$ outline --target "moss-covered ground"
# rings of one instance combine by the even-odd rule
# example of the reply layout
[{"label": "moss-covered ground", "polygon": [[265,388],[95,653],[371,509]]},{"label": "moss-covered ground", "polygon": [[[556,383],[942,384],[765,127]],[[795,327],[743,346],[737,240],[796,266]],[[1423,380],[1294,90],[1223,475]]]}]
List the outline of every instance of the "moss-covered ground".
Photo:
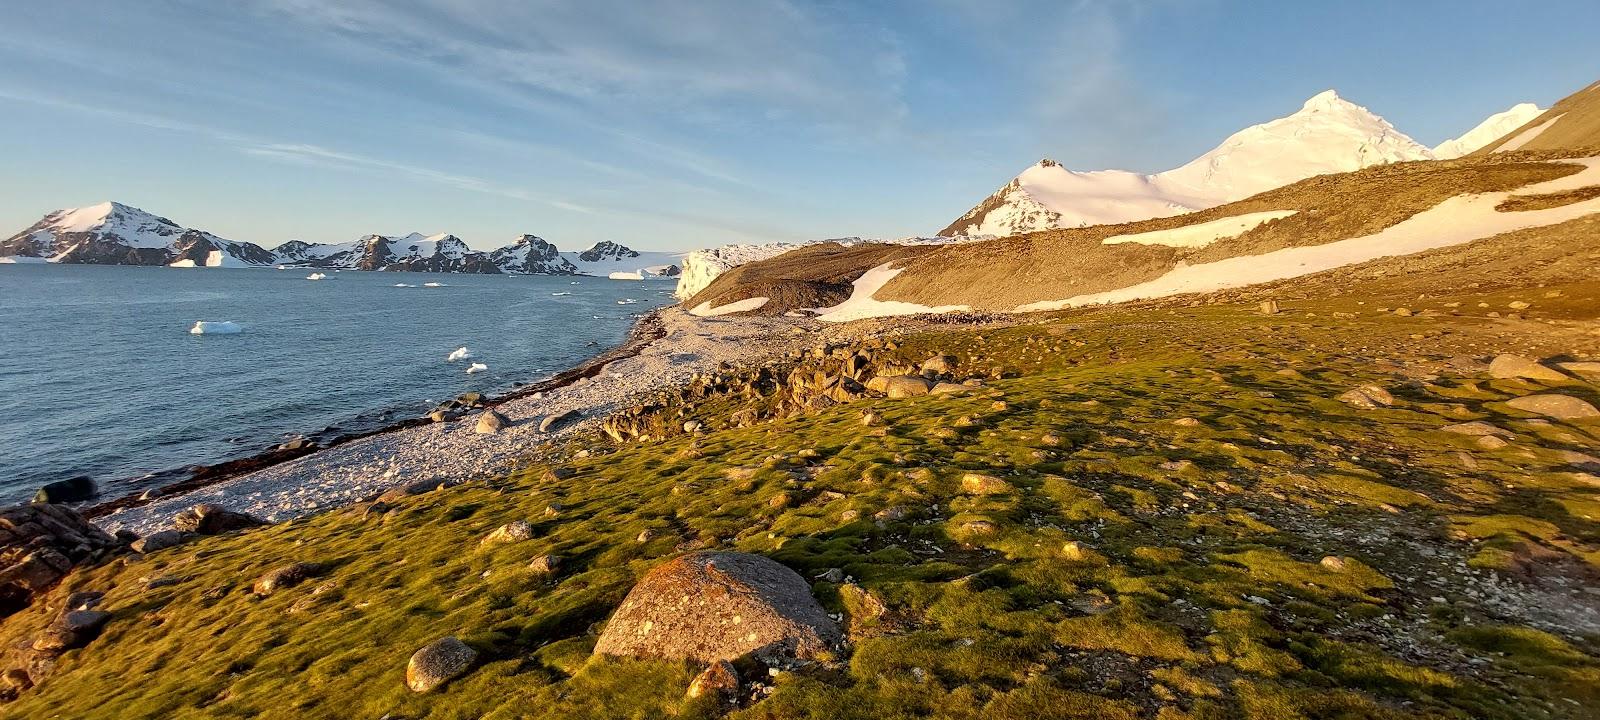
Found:
[{"label": "moss-covered ground", "polygon": [[[835,661],[759,678],[734,718],[1586,718],[1600,708],[1600,540],[1600,481],[1582,457],[1600,447],[1600,423],[1545,421],[1505,406],[1507,398],[1552,389],[1600,403],[1600,390],[1588,383],[1492,380],[1464,355],[1594,353],[1598,282],[1484,295],[1467,292],[1408,302],[1412,316],[1377,311],[1399,299],[1348,295],[1261,317],[1252,306],[1095,310],[1018,326],[924,330],[898,339],[906,361],[948,352],[986,384],[959,395],[865,400],[747,427],[616,447],[594,438],[566,447],[561,480],[544,465],[404,499],[386,513],[352,510],[198,542],[76,573],[49,598],[55,608],[71,590],[102,590],[114,618],[98,641],[63,656],[55,674],[0,712],[16,718],[645,718],[702,715],[683,695],[697,669],[680,663],[591,658],[596,633],[639,575],[675,552],[710,547],[765,553],[811,579],[839,567],[849,585],[814,580],[815,595],[851,632],[850,650]],[[475,670],[430,694],[412,694],[402,682],[408,656],[442,635],[456,635],[481,652]],[[262,599],[249,592],[253,579],[294,560],[328,563],[322,576]],[[54,613],[39,605],[0,626],[0,644],[26,642]],[[1394,406],[1360,410],[1334,398],[1366,383],[1390,389]],[[480,549],[479,539],[504,522],[530,520],[536,539]],[[1478,419],[1513,433],[1502,448],[1439,428]],[[970,496],[960,480],[970,472],[1003,479],[1005,492]],[[530,559],[553,552],[566,560],[553,578],[526,569]],[[1532,301],[1525,321],[1488,318],[1514,298]]]}]

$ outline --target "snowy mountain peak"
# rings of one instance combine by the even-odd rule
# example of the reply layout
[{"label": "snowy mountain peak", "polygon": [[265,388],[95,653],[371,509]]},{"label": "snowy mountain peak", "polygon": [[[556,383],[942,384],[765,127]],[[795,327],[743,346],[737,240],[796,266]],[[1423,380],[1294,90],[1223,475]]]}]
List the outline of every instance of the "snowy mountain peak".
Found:
[{"label": "snowy mountain peak", "polygon": [[1452,159],[1462,157],[1490,144],[1527,123],[1545,112],[1534,103],[1520,103],[1502,112],[1494,114],[1466,133],[1456,138],[1444,142],[1434,148],[1433,153],[1437,159]]},{"label": "snowy mountain peak", "polygon": [[203,231],[182,227],[168,219],[119,202],[107,201],[85,207],[62,209],[48,214],[33,226],[0,243],[0,256],[35,257],[58,263],[89,264],[203,266],[209,267],[268,264],[274,259],[271,253],[251,243],[229,241]]},{"label": "snowy mountain peak", "polygon": [[940,235],[1012,235],[1054,228],[1119,223],[1180,214],[1223,204],[1317,175],[1357,170],[1372,165],[1433,158],[1432,151],[1405,135],[1381,117],[1329,90],[1309,98],[1296,113],[1238,131],[1207,153],[1178,168],[1151,175],[1115,170],[1082,172],[1069,170],[1048,159],[1032,166],[944,230]]}]

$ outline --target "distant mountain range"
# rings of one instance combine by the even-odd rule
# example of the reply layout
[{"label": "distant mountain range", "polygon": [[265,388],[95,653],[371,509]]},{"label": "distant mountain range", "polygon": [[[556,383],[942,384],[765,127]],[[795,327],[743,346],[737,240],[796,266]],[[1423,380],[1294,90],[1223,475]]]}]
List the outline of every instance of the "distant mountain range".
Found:
[{"label": "distant mountain range", "polygon": [[348,243],[320,244],[291,240],[271,250],[252,243],[227,240],[207,232],[183,227],[168,219],[121,203],[107,202],[87,207],[55,211],[0,244],[0,262],[32,262],[189,267],[258,267],[278,265],[341,270],[506,274],[593,275],[638,279],[678,276],[681,253],[639,252],[610,241],[603,241],[581,252],[563,252],[547,241],[534,235],[522,235],[512,244],[487,252],[472,250],[464,241],[451,234],[388,236],[373,234]]},{"label": "distant mountain range", "polygon": [[1463,136],[1431,148],[1421,145],[1381,117],[1329,90],[1310,98],[1292,115],[1240,130],[1207,153],[1178,168],[1149,175],[1119,170],[1073,171],[1050,159],[1039,161],[938,233],[943,236],[976,235],[1007,236],[1042,230],[1121,223],[1183,214],[1239,200],[1313,176],[1351,171],[1392,162],[1455,158],[1474,152],[1541,113],[1538,107],[1525,102],[1493,116]]}]

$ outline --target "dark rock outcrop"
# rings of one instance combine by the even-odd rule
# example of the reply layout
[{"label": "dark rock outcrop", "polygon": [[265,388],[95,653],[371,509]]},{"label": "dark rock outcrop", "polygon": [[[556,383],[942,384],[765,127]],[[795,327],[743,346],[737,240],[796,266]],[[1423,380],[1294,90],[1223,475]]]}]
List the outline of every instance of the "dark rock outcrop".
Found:
[{"label": "dark rock outcrop", "polygon": [[84,520],[77,512],[62,506],[50,504],[33,504],[0,509],[0,618],[9,615],[28,606],[37,595],[54,586],[77,564],[96,561],[119,550],[121,545],[115,538]]}]

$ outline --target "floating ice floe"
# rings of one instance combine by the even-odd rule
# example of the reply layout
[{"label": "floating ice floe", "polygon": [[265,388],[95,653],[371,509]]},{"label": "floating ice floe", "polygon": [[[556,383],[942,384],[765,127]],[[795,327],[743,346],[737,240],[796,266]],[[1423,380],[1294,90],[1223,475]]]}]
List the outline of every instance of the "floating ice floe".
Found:
[{"label": "floating ice floe", "polygon": [[473,374],[485,371],[489,368],[487,365],[480,363],[473,363],[467,368],[466,373],[469,374]]},{"label": "floating ice floe", "polygon": [[327,278],[327,274],[316,272],[307,276],[306,279],[314,281],[323,280]]},{"label": "floating ice floe", "polygon": [[628,298],[616,300],[616,304],[622,305],[626,305],[635,304],[640,301],[636,299]]},{"label": "floating ice floe", "polygon": [[209,334],[237,334],[242,332],[243,327],[232,321],[197,321],[189,332],[196,335]]},{"label": "floating ice floe", "polygon": [[393,287],[402,288],[411,288],[416,286],[406,283],[396,283]]},{"label": "floating ice floe", "polygon": [[450,353],[447,357],[447,362],[454,362],[460,360],[470,359],[472,356],[467,347],[463,346]]},{"label": "floating ice floe", "polygon": [[571,292],[554,292],[551,296],[568,296],[572,294]]},{"label": "floating ice floe", "polygon": [[443,283],[439,282],[427,282],[422,285],[425,287],[442,287],[447,286]]}]

